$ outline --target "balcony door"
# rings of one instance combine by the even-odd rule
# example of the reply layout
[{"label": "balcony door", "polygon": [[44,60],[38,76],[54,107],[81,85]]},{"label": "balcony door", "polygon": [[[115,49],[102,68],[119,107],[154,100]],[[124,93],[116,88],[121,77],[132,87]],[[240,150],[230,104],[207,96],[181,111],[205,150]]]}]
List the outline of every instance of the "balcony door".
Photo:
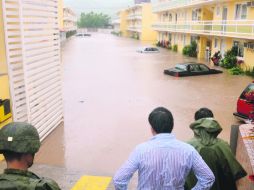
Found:
[{"label": "balcony door", "polygon": [[223,33],[226,32],[226,26],[227,20],[228,8],[227,7],[223,7],[222,16],[222,29]]}]

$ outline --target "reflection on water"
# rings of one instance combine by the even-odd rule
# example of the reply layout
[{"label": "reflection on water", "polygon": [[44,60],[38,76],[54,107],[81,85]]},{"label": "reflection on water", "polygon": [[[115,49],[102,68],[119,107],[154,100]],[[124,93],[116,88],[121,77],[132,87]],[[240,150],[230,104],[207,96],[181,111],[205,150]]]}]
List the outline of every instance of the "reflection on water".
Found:
[{"label": "reflection on water", "polygon": [[213,110],[216,118],[223,127],[223,131],[219,137],[229,140],[230,125],[237,122],[232,115],[236,108],[236,101],[240,93],[252,79],[244,76],[231,76],[224,70],[224,74],[216,75],[180,78],[175,78],[163,74],[163,69],[173,67],[176,63],[196,60],[163,49],[157,54],[141,54],[136,52],[137,47],[143,46],[139,41],[102,34],[93,34],[91,38],[74,38],[67,43],[63,50],[64,84],[65,124],[64,129],[57,129],[45,143],[40,154],[39,162],[43,162],[63,165],[68,168],[82,170],[89,174],[112,175],[127,157],[135,145],[151,137],[150,128],[147,119],[148,115],[156,106],[164,106],[171,110],[175,119],[174,133],[180,140],[187,140],[192,137],[192,132],[189,128],[189,124],[193,121],[194,112],[201,107],[207,107]]}]

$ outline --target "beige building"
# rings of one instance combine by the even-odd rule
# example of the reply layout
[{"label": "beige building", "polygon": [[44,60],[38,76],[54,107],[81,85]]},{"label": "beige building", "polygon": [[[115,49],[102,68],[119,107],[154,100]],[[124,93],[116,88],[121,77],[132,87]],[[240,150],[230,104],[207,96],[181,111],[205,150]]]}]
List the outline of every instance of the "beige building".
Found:
[{"label": "beige building", "polygon": [[220,50],[223,54],[234,46],[238,47],[238,59],[243,61],[245,66],[250,67],[254,66],[253,60],[254,56],[254,32],[253,28],[254,20],[254,4],[252,1],[238,0],[211,0],[207,1],[201,0],[161,0],[153,5],[153,11],[157,16],[157,22],[153,25],[153,29],[157,31],[157,37],[159,41],[167,41],[169,44],[178,46],[178,51],[182,51],[183,47],[187,45],[192,41],[196,41],[198,45],[198,58],[204,59],[208,59],[210,51],[212,55],[216,51]]},{"label": "beige building", "polygon": [[142,4],[137,4],[128,8],[125,9],[118,12],[118,17],[120,21],[120,31],[123,36],[132,38],[140,40],[144,42],[153,43],[157,42],[156,41],[156,32],[152,29],[152,25],[156,20],[156,15],[152,13],[152,7],[151,3],[140,3]]},{"label": "beige building", "polygon": [[63,9],[63,30],[66,32],[72,31],[76,31],[77,29],[77,17],[75,13],[72,9],[66,7],[64,8]]}]

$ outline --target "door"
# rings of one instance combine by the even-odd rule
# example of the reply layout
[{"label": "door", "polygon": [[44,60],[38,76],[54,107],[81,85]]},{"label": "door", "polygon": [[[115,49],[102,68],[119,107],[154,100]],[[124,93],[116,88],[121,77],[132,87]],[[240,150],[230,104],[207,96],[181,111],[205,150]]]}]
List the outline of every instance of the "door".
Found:
[{"label": "door", "polygon": [[222,18],[222,25],[223,23],[222,28],[222,32],[225,33],[226,31],[227,18],[228,8],[227,7],[223,7]]},{"label": "door", "polygon": [[220,49],[222,57],[224,57],[225,52],[226,48],[226,46],[225,39],[221,39],[221,44]]}]

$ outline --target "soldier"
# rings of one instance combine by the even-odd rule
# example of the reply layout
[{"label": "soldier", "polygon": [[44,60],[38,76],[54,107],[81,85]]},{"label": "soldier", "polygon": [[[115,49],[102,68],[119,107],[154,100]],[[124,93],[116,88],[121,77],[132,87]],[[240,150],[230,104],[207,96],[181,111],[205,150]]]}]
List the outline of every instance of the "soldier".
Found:
[{"label": "soldier", "polygon": [[58,184],[54,181],[50,179],[38,177],[37,175],[27,170],[33,165],[34,157],[35,153],[39,150],[40,146],[40,142],[39,135],[36,129],[31,125],[27,123],[17,122],[13,122],[3,127],[0,131],[0,153],[3,154],[7,164],[7,169],[5,169],[3,174],[0,175],[0,190],[60,190]]}]

